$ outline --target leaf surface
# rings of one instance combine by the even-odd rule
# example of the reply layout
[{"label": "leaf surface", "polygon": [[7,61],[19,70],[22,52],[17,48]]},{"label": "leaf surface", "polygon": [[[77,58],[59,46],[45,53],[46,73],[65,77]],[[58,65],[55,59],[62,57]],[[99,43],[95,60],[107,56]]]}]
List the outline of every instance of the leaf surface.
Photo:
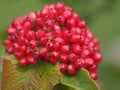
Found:
[{"label": "leaf surface", "polygon": [[80,69],[82,70],[78,70],[78,71],[75,75],[71,76],[67,75],[69,74],[63,73],[61,76],[61,83],[64,85],[69,86],[76,89],[77,90],[99,90],[99,89],[96,83],[90,78],[88,72],[84,69]]},{"label": "leaf surface", "polygon": [[53,86],[57,84],[58,82],[59,84],[60,78],[60,73],[58,69],[58,64],[54,65],[54,66],[47,62],[44,62],[41,60],[40,59],[36,65],[29,65],[25,67],[21,67],[18,63],[16,59],[12,56],[8,56],[10,55],[6,56],[3,60],[2,77],[2,90],[52,90]]}]

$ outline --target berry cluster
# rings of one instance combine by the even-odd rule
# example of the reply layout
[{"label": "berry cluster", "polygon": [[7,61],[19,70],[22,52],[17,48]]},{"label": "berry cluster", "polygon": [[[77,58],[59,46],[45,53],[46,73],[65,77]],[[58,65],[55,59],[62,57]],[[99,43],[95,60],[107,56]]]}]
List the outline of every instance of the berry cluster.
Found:
[{"label": "berry cluster", "polygon": [[25,66],[28,64],[36,64],[36,61],[41,59],[44,61],[48,61],[52,63],[53,64],[57,64],[55,63],[60,62],[59,69],[62,73],[63,72],[67,70],[70,75],[71,75],[75,74],[77,69],[84,68],[88,70],[90,74],[91,78],[95,79],[97,78],[96,73],[97,65],[101,60],[101,55],[99,52],[99,45],[98,47],[99,42],[93,35],[90,30],[86,27],[86,22],[81,20],[78,14],[74,12],[72,8],[67,6],[65,6],[63,2],[58,2],[58,3],[54,5],[55,4],[45,5],[42,11],[32,12],[21,17],[17,17],[9,26],[7,30],[8,35],[7,39],[3,42],[6,48],[6,51],[10,54],[14,54],[14,56],[20,60],[20,64],[21,66]]}]

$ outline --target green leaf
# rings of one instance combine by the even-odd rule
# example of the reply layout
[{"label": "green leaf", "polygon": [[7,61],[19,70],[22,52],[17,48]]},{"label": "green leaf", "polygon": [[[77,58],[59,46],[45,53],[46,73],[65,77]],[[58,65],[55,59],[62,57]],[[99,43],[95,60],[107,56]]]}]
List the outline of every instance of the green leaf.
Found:
[{"label": "green leaf", "polygon": [[61,79],[61,83],[64,85],[72,87],[76,89],[77,90],[99,90],[99,89],[95,82],[91,79],[90,78],[87,71],[84,69],[80,69],[82,70],[78,70],[78,72],[73,76],[69,76],[68,74],[64,73],[62,74]]},{"label": "green leaf", "polygon": [[18,63],[17,61],[19,61],[12,56],[8,55],[1,61],[3,61],[2,76],[2,89],[0,90],[52,90],[53,86],[57,84],[58,82],[59,84],[60,78],[60,73],[58,69],[58,64],[54,65],[54,66],[49,63],[45,62],[44,62],[41,60],[40,59],[36,65],[29,65],[25,67],[21,67]]},{"label": "green leaf", "polygon": [[60,83],[56,85],[55,85],[53,89],[54,90],[77,90],[69,86],[64,85]]}]

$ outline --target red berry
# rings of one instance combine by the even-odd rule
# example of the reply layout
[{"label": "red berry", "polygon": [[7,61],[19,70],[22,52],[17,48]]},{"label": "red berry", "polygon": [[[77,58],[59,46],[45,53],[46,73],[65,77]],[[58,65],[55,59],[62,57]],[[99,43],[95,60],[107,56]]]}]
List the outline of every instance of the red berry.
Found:
[{"label": "red berry", "polygon": [[23,29],[26,31],[28,31],[31,27],[32,26],[30,22],[29,23],[28,21],[23,24]]},{"label": "red berry", "polygon": [[57,63],[57,59],[55,58],[50,58],[50,60],[51,64],[55,65]]},{"label": "red berry", "polygon": [[39,29],[36,33],[37,38],[41,39],[41,38],[45,36],[45,31],[41,29]]},{"label": "red berry", "polygon": [[81,53],[82,58],[85,58],[89,56],[90,54],[90,50],[86,49],[83,49]]},{"label": "red berry", "polygon": [[82,67],[82,60],[81,59],[77,59],[74,63],[74,65],[73,63],[74,67],[76,67],[78,69]]},{"label": "red berry", "polygon": [[72,16],[73,19],[77,22],[80,18],[80,17],[77,13],[73,13]]},{"label": "red berry", "polygon": [[73,53],[72,53],[68,55],[68,59],[69,61],[74,62],[77,58],[77,56]]},{"label": "red berry", "polygon": [[68,53],[70,49],[69,45],[63,45],[61,48],[61,52],[66,54],[67,53]]},{"label": "red berry", "polygon": [[96,72],[97,68],[97,66],[98,65],[94,64],[88,68],[89,72]]},{"label": "red berry", "polygon": [[39,42],[41,43],[39,44],[46,45],[48,41],[48,38],[46,37],[42,37]]},{"label": "red berry", "polygon": [[13,27],[9,28],[8,28],[7,32],[9,32],[7,33],[11,35],[16,33],[16,32],[15,28],[11,28]]},{"label": "red berry", "polygon": [[47,20],[45,23],[47,28],[52,29],[54,26],[54,24],[52,20]]},{"label": "red berry", "polygon": [[60,55],[59,52],[53,51],[51,52],[51,56],[53,56],[55,58],[59,58]]},{"label": "red berry", "polygon": [[67,68],[67,64],[61,63],[60,65],[59,63],[59,68],[60,72],[62,72],[66,70]]},{"label": "red berry", "polygon": [[101,54],[99,53],[95,53],[92,57],[96,63],[100,62],[102,58]]},{"label": "red berry", "polygon": [[45,56],[47,54],[48,50],[47,48],[42,48],[40,51],[40,55],[43,56]]},{"label": "red berry", "polygon": [[85,62],[86,67],[89,67],[93,65],[94,64],[94,60],[91,58],[87,58],[86,57]]},{"label": "red berry", "polygon": [[27,59],[26,58],[22,58],[21,60],[20,58],[20,65],[22,66],[26,66],[27,64]]},{"label": "red berry", "polygon": [[14,55],[16,57],[20,59],[21,58],[24,56],[23,53],[19,52],[15,52]]},{"label": "red berry", "polygon": [[76,70],[73,65],[68,65],[68,69],[67,70],[69,74],[70,75],[74,75],[76,72]]},{"label": "red berry", "polygon": [[60,55],[60,61],[63,63],[67,63],[68,61],[67,55]]},{"label": "red berry", "polygon": [[71,17],[72,13],[70,10],[66,9],[63,13],[64,14],[62,14],[65,19],[67,19]]},{"label": "red berry", "polygon": [[34,12],[30,12],[28,15],[29,20],[32,22],[35,20],[36,20],[36,14]]},{"label": "red berry", "polygon": [[31,56],[32,57],[28,57],[27,62],[30,64],[36,64],[36,62],[35,58]]},{"label": "red berry", "polygon": [[65,8],[63,7],[65,7],[63,2],[58,2],[56,5],[56,10],[59,11],[57,12],[61,14],[64,10]]},{"label": "red berry", "polygon": [[86,22],[84,21],[80,21],[78,24],[79,27],[81,28],[85,28],[86,26]]},{"label": "red berry", "polygon": [[90,77],[95,80],[97,79],[97,77],[96,73],[91,73],[90,71]]},{"label": "red berry", "polygon": [[61,15],[57,17],[57,21],[61,24],[63,24],[65,21],[64,17]]},{"label": "red berry", "polygon": [[36,24],[40,26],[44,25],[44,21],[42,17],[40,17],[36,19]]},{"label": "red berry", "polygon": [[75,43],[79,43],[81,40],[81,36],[78,34],[73,34],[71,37],[71,42]]},{"label": "red berry", "polygon": [[30,45],[30,49],[31,47],[32,49],[37,47],[37,42],[35,40],[31,40],[29,44]]},{"label": "red berry", "polygon": [[25,36],[30,40],[35,40],[35,32],[33,31],[28,31],[27,35]]},{"label": "red berry", "polygon": [[20,51],[20,46],[16,43],[13,44],[14,50],[18,51],[19,49]]},{"label": "red berry", "polygon": [[68,25],[66,26],[70,28],[75,26],[76,24],[77,23],[73,20],[75,19],[69,18],[66,23]]},{"label": "red berry", "polygon": [[11,45],[11,41],[7,39],[6,40],[5,39],[3,43],[6,47]]},{"label": "red berry", "polygon": [[52,42],[48,42],[46,45],[47,49],[50,50],[55,49],[53,48],[54,46]]},{"label": "red berry", "polygon": [[72,47],[72,52],[76,54],[76,55],[80,55],[81,53],[81,48],[79,44],[73,44]]}]

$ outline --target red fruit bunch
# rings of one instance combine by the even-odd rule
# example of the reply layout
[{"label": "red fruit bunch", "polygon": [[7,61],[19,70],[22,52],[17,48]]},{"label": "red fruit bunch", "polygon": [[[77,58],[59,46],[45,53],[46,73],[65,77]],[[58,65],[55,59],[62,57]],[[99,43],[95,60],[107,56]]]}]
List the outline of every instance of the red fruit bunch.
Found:
[{"label": "red fruit bunch", "polygon": [[8,35],[7,39],[3,42],[6,48],[6,51],[10,54],[14,54],[15,57],[18,58],[21,66],[25,66],[28,64],[36,64],[37,60],[39,60],[48,61],[55,65],[58,61],[60,64],[58,69],[62,72],[67,71],[70,75],[74,75],[78,69],[83,68],[87,69],[89,71],[91,78],[95,79],[97,78],[96,71],[98,62],[100,62],[102,57],[100,53],[99,52],[99,45],[98,47],[99,42],[98,39],[94,38],[94,37],[91,31],[87,28],[86,23],[85,21],[81,20],[79,15],[75,12],[74,12],[72,8],[68,6],[65,6],[63,2],[58,2],[57,4],[53,4],[47,5],[44,6],[43,10],[42,10],[35,12],[31,12],[21,17],[18,17],[12,21],[7,30]]}]

